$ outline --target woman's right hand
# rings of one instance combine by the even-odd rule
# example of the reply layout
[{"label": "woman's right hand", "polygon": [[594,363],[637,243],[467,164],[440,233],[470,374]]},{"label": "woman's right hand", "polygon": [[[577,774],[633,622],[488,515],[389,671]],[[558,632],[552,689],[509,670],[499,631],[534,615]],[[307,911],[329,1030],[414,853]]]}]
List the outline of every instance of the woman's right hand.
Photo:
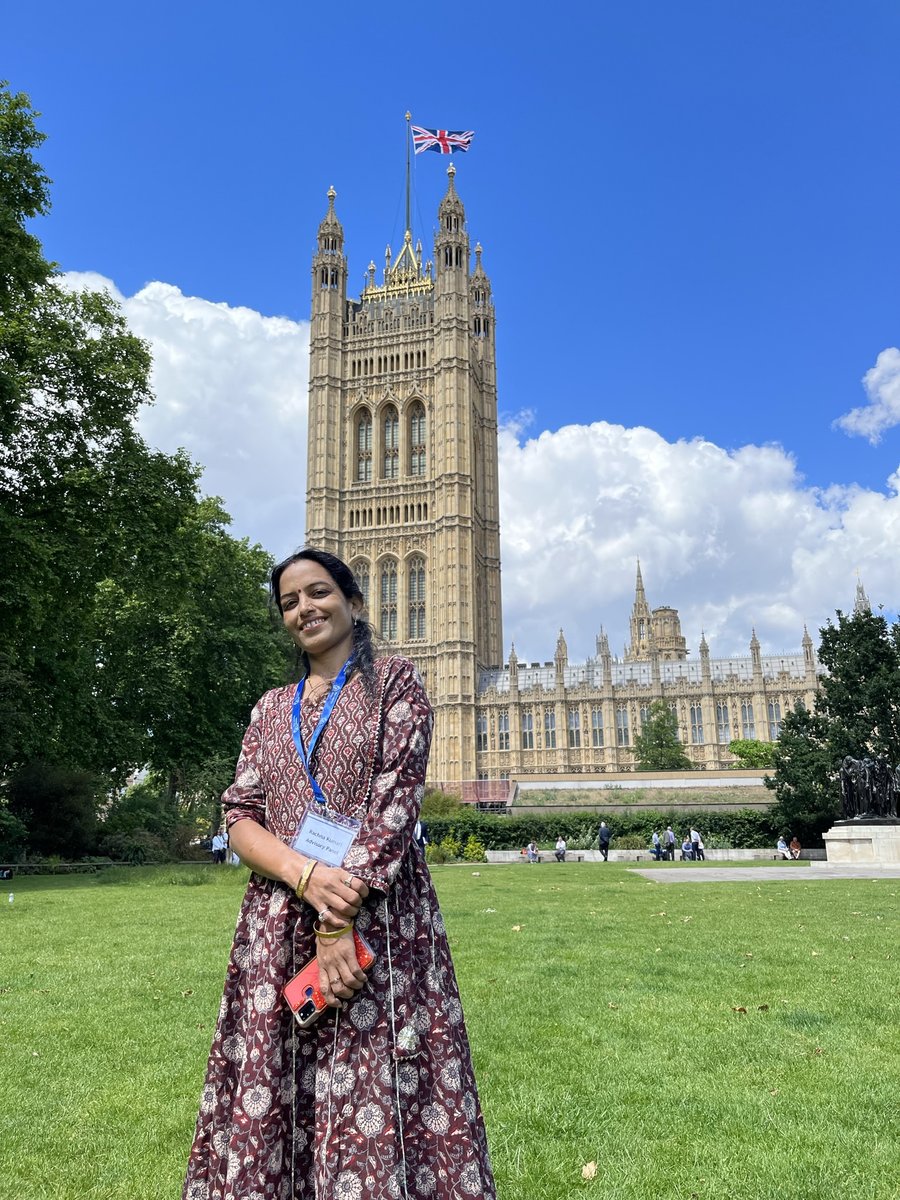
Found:
[{"label": "woman's right hand", "polygon": [[318,861],[309,879],[304,894],[304,899],[318,914],[327,913],[319,920],[326,928],[335,928],[353,921],[369,891],[368,886],[361,880],[355,878],[344,868],[332,868]]}]

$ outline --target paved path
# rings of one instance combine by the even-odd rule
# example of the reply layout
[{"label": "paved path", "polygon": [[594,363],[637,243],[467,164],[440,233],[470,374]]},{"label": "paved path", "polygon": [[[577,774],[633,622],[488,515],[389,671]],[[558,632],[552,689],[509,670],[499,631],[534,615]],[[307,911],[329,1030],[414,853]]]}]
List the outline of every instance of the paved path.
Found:
[{"label": "paved path", "polygon": [[805,882],[825,880],[856,879],[900,879],[900,866],[828,866],[823,864],[800,868],[788,866],[776,866],[752,868],[718,868],[714,867],[673,869],[659,868],[644,869],[632,868],[631,871],[657,883],[668,884],[686,882],[753,882],[774,881]]}]

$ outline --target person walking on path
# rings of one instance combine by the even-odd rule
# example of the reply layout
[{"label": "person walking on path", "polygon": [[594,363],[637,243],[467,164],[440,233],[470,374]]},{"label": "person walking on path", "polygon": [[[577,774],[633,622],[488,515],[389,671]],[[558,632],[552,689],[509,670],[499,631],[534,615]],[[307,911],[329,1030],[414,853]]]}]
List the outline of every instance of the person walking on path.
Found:
[{"label": "person walking on path", "polygon": [[417,819],[413,833],[413,839],[422,851],[424,853],[429,843],[428,827],[426,823]]},{"label": "person walking on path", "polygon": [[600,851],[604,861],[608,861],[608,856],[611,836],[611,832],[605,821],[601,821],[601,823],[598,834],[598,842]]},{"label": "person walking on path", "polygon": [[690,832],[690,837],[694,859],[697,861],[705,861],[704,848],[701,836],[697,828],[691,827]]},{"label": "person walking on path", "polygon": [[[460,1000],[444,926],[428,868],[412,841],[424,790],[432,726],[431,707],[414,664],[396,655],[374,658],[371,627],[362,619],[363,597],[347,564],[325,552],[307,549],[278,564],[271,575],[272,598],[299,653],[301,682],[265,693],[252,713],[233,782],[222,799],[232,843],[252,872],[238,919],[182,1200],[429,1200],[496,1195]],[[314,955],[326,1012],[307,1029],[296,1023],[281,991]],[[354,930],[365,936],[375,960],[366,973],[356,958]]]},{"label": "person walking on path", "polygon": [[214,865],[224,863],[227,842],[222,830],[217,830],[216,834],[213,836],[211,846],[213,861]]},{"label": "person walking on path", "polygon": [[666,855],[670,861],[675,861],[676,836],[670,824],[666,829],[665,838],[665,849]]}]

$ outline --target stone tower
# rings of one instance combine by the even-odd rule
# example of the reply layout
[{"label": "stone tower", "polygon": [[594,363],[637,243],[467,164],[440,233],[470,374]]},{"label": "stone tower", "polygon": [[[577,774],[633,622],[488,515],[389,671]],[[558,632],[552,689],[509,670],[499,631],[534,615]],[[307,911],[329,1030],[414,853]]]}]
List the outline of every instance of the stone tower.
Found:
[{"label": "stone tower", "polygon": [[387,247],[382,283],[371,261],[359,299],[348,299],[343,234],[330,189],[312,266],[308,439],[307,542],[338,554],[352,566],[366,600],[369,618],[385,647],[407,655],[418,664],[435,710],[435,730],[430,767],[432,781],[454,783],[475,778],[475,701],[479,669],[498,667],[502,660],[495,342],[491,288],[477,245],[472,269],[464,208],[454,186],[455,168],[450,164],[447,191],[439,207],[433,261],[423,265],[422,249],[407,228],[398,257]]}]

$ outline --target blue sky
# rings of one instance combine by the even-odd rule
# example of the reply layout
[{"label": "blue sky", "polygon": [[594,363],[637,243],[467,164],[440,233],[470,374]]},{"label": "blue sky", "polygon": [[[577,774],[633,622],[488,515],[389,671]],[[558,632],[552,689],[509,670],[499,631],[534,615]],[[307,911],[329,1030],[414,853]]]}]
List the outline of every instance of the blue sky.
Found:
[{"label": "blue sky", "polygon": [[[900,98],[900,8],[894,2],[566,4],[534,11],[504,3],[425,8],[350,5],[306,13],[297,5],[182,4],[130,9],[102,1],[78,10],[53,2],[5,15],[3,73],[43,112],[43,162],[54,181],[52,214],[35,227],[62,270],[110,281],[136,327],[159,350],[158,405],[145,430],[159,444],[183,444],[208,468],[207,485],[224,496],[238,530],[279,554],[302,537],[302,510],[268,493],[273,469],[301,499],[305,472],[303,341],[309,306],[309,261],[328,186],[335,185],[353,285],[402,237],[405,111],[419,124],[476,130],[472,151],[453,157],[472,242],[481,241],[496,303],[502,439],[505,634],[535,658],[549,657],[560,624],[576,653],[588,653],[600,622],[620,644],[639,554],[651,603],[678,605],[692,646],[705,628],[724,654],[745,646],[752,623],[773,649],[798,645],[804,619],[813,627],[852,597],[858,567],[874,601],[897,610],[899,569],[900,352],[900,185],[896,127]],[[429,251],[447,160],[428,153],[415,159],[414,231]],[[242,464],[233,457],[241,421],[270,428],[281,450],[258,439]],[[214,368],[234,340],[243,344],[240,396]],[[285,427],[297,434],[283,459]]]}]

